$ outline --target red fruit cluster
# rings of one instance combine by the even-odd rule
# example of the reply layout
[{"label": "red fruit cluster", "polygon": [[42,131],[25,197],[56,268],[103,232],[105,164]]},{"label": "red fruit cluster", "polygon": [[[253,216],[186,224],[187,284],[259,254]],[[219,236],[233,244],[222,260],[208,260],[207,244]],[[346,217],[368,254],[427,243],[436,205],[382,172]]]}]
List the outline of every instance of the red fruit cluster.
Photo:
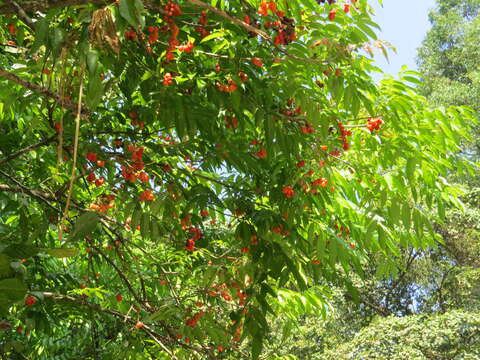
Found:
[{"label": "red fruit cluster", "polygon": [[266,2],[264,0],[260,5],[258,13],[263,16],[267,16],[269,10],[280,19],[276,21],[267,21],[263,24],[265,29],[273,29],[278,32],[274,39],[274,45],[287,45],[293,41],[297,39],[295,31],[294,20],[286,17],[282,11],[277,10],[276,5],[273,1]]},{"label": "red fruit cluster", "polygon": [[139,129],[142,130],[144,129],[144,122],[137,119],[133,119],[131,122],[132,125],[137,126],[138,126]]},{"label": "red fruit cluster", "polygon": [[143,190],[145,191],[141,192],[139,199],[140,202],[147,201],[153,201],[155,198],[151,190]]},{"label": "red fruit cluster", "polygon": [[8,27],[8,31],[11,35],[15,35],[17,34],[17,30],[14,24],[9,24]]},{"label": "red fruit cluster", "polygon": [[92,183],[95,181],[96,177],[94,173],[92,171],[87,177],[87,182]]},{"label": "red fruit cluster", "polygon": [[336,16],[337,10],[338,9],[334,8],[332,9],[331,9],[328,16],[329,20],[333,21],[334,20]]},{"label": "red fruit cluster", "polygon": [[37,298],[36,298],[32,296],[28,296],[25,300],[25,306],[31,306],[33,305],[38,301]]},{"label": "red fruit cluster", "polygon": [[297,162],[296,166],[297,168],[301,168],[305,166],[305,162],[306,161],[302,160],[298,162]]},{"label": "red fruit cluster", "polygon": [[132,152],[131,158],[134,162],[130,164],[125,165],[121,165],[121,173],[123,178],[127,181],[131,182],[135,182],[136,178],[142,176],[141,181],[145,180],[145,174],[141,175],[142,174],[136,174],[135,171],[140,171],[144,169],[144,163],[142,160],[144,149],[143,147],[136,147],[132,145],[128,145],[127,150]]},{"label": "red fruit cluster", "polygon": [[166,12],[166,15],[170,17],[175,16],[180,16],[182,13],[180,6],[177,4],[172,2],[168,2],[164,7],[164,11]]},{"label": "red fruit cluster", "polygon": [[147,29],[149,33],[148,43],[151,44],[153,44],[158,40],[159,36],[159,28],[154,26],[149,26]]},{"label": "red fruit cluster", "polygon": [[282,223],[281,225],[275,226],[273,226],[270,230],[271,232],[279,234],[283,236],[287,236],[291,234],[291,232],[284,230],[284,226]]},{"label": "red fruit cluster", "polygon": [[238,126],[238,119],[235,117],[225,117],[225,125],[227,129],[236,129]]},{"label": "red fruit cluster", "polygon": [[263,63],[261,59],[257,57],[255,57],[251,59],[251,63],[256,66],[261,68],[262,66],[263,68]]},{"label": "red fruit cluster", "polygon": [[173,82],[173,77],[171,73],[167,72],[164,76],[163,81],[163,85],[168,86],[172,84]]},{"label": "red fruit cluster", "polygon": [[285,197],[290,198],[294,197],[295,193],[295,192],[292,186],[284,186],[282,189],[282,193],[283,193]]},{"label": "red fruit cluster", "polygon": [[300,131],[304,134],[310,134],[314,132],[314,129],[311,124],[306,121],[305,120],[305,125],[301,127],[300,126]]},{"label": "red fruit cluster", "polygon": [[195,29],[201,36],[203,38],[209,35],[210,33],[211,32],[204,27],[207,26],[207,13],[206,11],[202,11],[198,23],[202,26],[197,26]]},{"label": "red fruit cluster", "polygon": [[130,30],[125,30],[124,35],[127,41],[128,40],[132,40],[130,41],[136,40],[137,36],[137,33],[132,29]]},{"label": "red fruit cluster", "polygon": [[134,329],[140,329],[144,327],[144,323],[140,321],[137,321],[134,327],[136,328]]},{"label": "red fruit cluster", "polygon": [[86,155],[87,160],[92,161],[90,162],[95,163],[97,160],[97,154],[92,152],[88,152]]},{"label": "red fruit cluster", "polygon": [[244,83],[248,81],[248,75],[243,72],[239,72],[238,75],[241,81],[242,82]]},{"label": "red fruit cluster", "polygon": [[300,105],[292,110],[290,110],[286,109],[282,110],[282,113],[287,116],[293,117],[298,116],[300,115],[302,110]]},{"label": "red fruit cluster", "polygon": [[98,187],[102,186],[104,184],[105,180],[106,179],[102,176],[95,181],[95,186]]},{"label": "red fruit cluster", "polygon": [[57,133],[61,133],[60,132],[62,129],[62,127],[60,123],[58,122],[54,122],[53,124],[54,128]]},{"label": "red fruit cluster", "polygon": [[176,4],[171,2],[166,4],[164,8],[166,12],[166,15],[164,19],[166,23],[167,23],[171,33],[171,36],[169,40],[169,45],[166,52],[166,60],[171,61],[175,59],[175,55],[174,52],[179,43],[177,39],[179,34],[179,29],[171,17],[181,15],[181,8]]},{"label": "red fruit cluster", "polygon": [[259,151],[255,154],[257,158],[262,159],[266,158],[267,156],[267,149],[262,147]]},{"label": "red fruit cluster", "polygon": [[191,52],[193,50],[194,46],[192,42],[188,42],[184,45],[181,45],[177,47],[178,50],[182,52]]},{"label": "red fruit cluster", "polygon": [[[258,9],[258,13],[263,16],[267,16],[269,9],[272,13],[276,14],[278,12],[277,10],[276,3],[273,1],[265,2],[267,1],[262,1]],[[280,14],[282,14],[281,11]]]},{"label": "red fruit cluster", "polygon": [[349,149],[350,145],[348,142],[347,137],[352,135],[351,131],[345,129],[342,123],[339,122],[338,125],[341,135],[339,138],[339,140],[341,140],[343,144],[343,148],[346,152]]},{"label": "red fruit cluster", "polygon": [[195,250],[195,241],[196,241],[202,238],[203,235],[201,229],[199,228],[191,227],[188,233],[192,235],[192,237],[188,239],[186,243],[185,250],[190,251],[192,251],[191,252]]},{"label": "red fruit cluster", "polygon": [[196,326],[198,321],[203,317],[205,313],[204,311],[201,311],[197,313],[190,318],[186,320],[186,325],[189,326],[194,327]]},{"label": "red fruit cluster", "polygon": [[325,188],[328,184],[328,179],[324,178],[321,178],[317,179],[312,182],[312,186],[319,186],[323,188]]},{"label": "red fruit cluster", "polygon": [[224,85],[217,83],[217,89],[223,92],[232,92],[236,91],[237,87],[238,87],[236,83],[233,79],[229,79],[227,82],[227,85]]},{"label": "red fruit cluster", "polygon": [[375,118],[368,118],[368,122],[366,126],[370,131],[371,132],[373,132],[375,130],[379,130],[381,125],[383,124],[383,121],[380,116]]}]

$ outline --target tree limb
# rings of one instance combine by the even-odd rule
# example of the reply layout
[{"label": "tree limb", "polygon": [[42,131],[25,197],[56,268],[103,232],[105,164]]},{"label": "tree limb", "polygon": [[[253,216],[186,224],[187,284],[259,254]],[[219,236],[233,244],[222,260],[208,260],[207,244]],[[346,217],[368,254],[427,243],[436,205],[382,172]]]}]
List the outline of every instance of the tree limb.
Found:
[{"label": "tree limb", "polygon": [[35,29],[35,24],[32,20],[26,13],[24,10],[16,1],[12,0],[7,0],[7,3],[11,5],[10,6],[14,8],[19,18],[33,30]]},{"label": "tree limb", "polygon": [[237,18],[232,16],[225,12],[202,1],[198,0],[186,0],[190,3],[199,7],[210,10],[212,12],[242,27],[246,30],[254,33],[258,35],[267,40],[270,40],[270,36],[263,31],[255,27],[250,25],[243,21]]},{"label": "tree limb", "polygon": [[[35,0],[29,1],[23,1],[19,4],[25,12],[35,12],[39,11],[44,12],[52,9],[70,6],[76,6],[88,4],[102,5],[106,5],[110,2],[103,0],[51,0],[47,1]],[[0,6],[0,14],[5,14],[5,15],[17,13],[15,6],[10,3]]]},{"label": "tree limb", "polygon": [[[115,310],[103,308],[98,305],[92,304],[85,301],[81,299],[66,295],[62,295],[56,294],[49,292],[43,292],[43,297],[50,298],[56,300],[62,300],[75,303],[80,305],[85,306],[95,311],[112,315],[120,318],[126,322],[128,322],[134,325],[137,323],[137,320],[128,315],[127,315]],[[152,328],[144,324],[141,328],[138,328],[152,338],[172,359],[177,359],[173,353],[160,341],[161,336],[155,332]]]},{"label": "tree limb", "polygon": [[[72,101],[62,97],[58,94],[42,87],[38,85],[34,84],[22,79],[16,75],[1,68],[0,69],[0,76],[1,76],[28,89],[32,91],[40,94],[46,97],[56,100],[59,105],[70,110],[74,112],[77,110],[77,105]],[[91,112],[83,104],[82,109],[82,115],[87,115]]]},{"label": "tree limb", "polygon": [[26,147],[1,159],[0,160],[0,165],[13,159],[23,154],[42,146],[47,145],[52,142],[56,139],[56,135],[54,135],[40,142]]}]

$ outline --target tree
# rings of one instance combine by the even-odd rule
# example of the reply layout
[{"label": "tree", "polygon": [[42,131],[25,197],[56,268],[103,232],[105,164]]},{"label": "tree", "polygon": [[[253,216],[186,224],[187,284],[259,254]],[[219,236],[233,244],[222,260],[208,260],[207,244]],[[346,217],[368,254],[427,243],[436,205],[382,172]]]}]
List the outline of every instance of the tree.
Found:
[{"label": "tree", "polygon": [[417,73],[405,72],[400,81],[389,79],[376,86],[368,74],[374,67],[361,51],[383,46],[374,36],[368,3],[362,0],[341,4],[309,1],[291,2],[185,0],[180,3],[126,0],[106,5],[103,1],[55,1],[51,2],[10,2],[0,7],[3,51],[0,67],[1,150],[0,303],[3,330],[0,353],[8,357],[113,359],[164,358],[207,358],[258,357],[269,330],[268,317],[280,309],[295,316],[299,307],[324,309],[332,283],[348,289],[352,298],[359,299],[353,280],[365,276],[365,267],[373,255],[380,265],[378,277],[397,271],[402,248],[432,246],[438,236],[430,222],[432,210],[441,218],[446,207],[456,203],[457,190],[443,177],[454,168],[469,169],[468,162],[454,154],[468,136],[474,113],[465,107],[431,110],[426,100],[416,93]]},{"label": "tree", "polygon": [[425,80],[422,91],[433,102],[438,105],[469,105],[478,111],[480,89],[478,73],[479,66],[476,60],[480,54],[477,40],[480,34],[480,21],[478,15],[480,4],[479,0],[464,0],[458,1],[438,0],[436,9],[430,13],[430,21],[432,26],[418,52],[418,63]]}]

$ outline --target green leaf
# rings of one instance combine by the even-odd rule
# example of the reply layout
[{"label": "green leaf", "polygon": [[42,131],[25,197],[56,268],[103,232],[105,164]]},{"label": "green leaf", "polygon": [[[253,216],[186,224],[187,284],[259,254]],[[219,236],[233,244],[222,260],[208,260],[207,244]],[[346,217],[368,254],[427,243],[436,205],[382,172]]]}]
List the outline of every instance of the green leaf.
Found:
[{"label": "green leaf", "polygon": [[2,254],[0,254],[0,279],[10,277],[13,275],[13,272],[10,266],[10,264],[12,261],[12,259],[6,255]]},{"label": "green leaf", "polygon": [[27,292],[27,288],[25,284],[19,279],[15,278],[0,280],[0,302],[5,301],[12,302],[10,303],[16,302],[22,300],[25,296]]},{"label": "green leaf", "polygon": [[38,248],[32,245],[26,244],[11,244],[0,252],[14,259],[25,259],[31,257],[35,255],[39,252]]},{"label": "green leaf", "polygon": [[48,249],[47,248],[46,253],[54,257],[61,258],[72,257],[77,255],[78,253],[78,249],[74,248],[57,248],[55,249]]},{"label": "green leaf", "polygon": [[226,34],[226,32],[222,31],[217,31],[208,35],[201,40],[200,43],[203,43],[213,39],[216,39],[224,37]]},{"label": "green leaf", "polygon": [[407,230],[410,229],[411,223],[410,216],[411,218],[410,211],[410,204],[406,203],[405,202],[402,208],[402,220],[403,224]]},{"label": "green leaf", "polygon": [[257,335],[253,336],[252,343],[251,341],[252,353],[252,360],[257,360],[259,357],[261,353],[263,346],[263,335],[262,337]]},{"label": "green leaf", "polygon": [[119,4],[119,8],[120,14],[129,24],[135,28],[141,26],[143,21],[141,15],[142,10],[143,12],[143,5],[142,1],[138,0],[122,0]]},{"label": "green leaf", "polygon": [[82,240],[85,236],[91,234],[95,229],[100,219],[99,214],[92,212],[86,212],[79,217],[76,222],[73,230],[67,240],[68,241]]}]

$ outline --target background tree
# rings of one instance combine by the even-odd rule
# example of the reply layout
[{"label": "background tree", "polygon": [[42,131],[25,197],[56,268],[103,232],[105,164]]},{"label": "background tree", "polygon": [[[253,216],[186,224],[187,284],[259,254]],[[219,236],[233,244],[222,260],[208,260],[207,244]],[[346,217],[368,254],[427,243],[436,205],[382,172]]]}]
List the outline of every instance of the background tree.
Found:
[{"label": "background tree", "polygon": [[477,60],[480,54],[477,40],[480,35],[480,22],[479,18],[480,2],[476,0],[462,0],[458,1],[438,0],[437,6],[430,14],[430,21],[432,26],[418,52],[418,63],[424,79],[422,90],[427,97],[437,105],[468,105],[479,111],[480,97],[480,91],[479,64]]}]

